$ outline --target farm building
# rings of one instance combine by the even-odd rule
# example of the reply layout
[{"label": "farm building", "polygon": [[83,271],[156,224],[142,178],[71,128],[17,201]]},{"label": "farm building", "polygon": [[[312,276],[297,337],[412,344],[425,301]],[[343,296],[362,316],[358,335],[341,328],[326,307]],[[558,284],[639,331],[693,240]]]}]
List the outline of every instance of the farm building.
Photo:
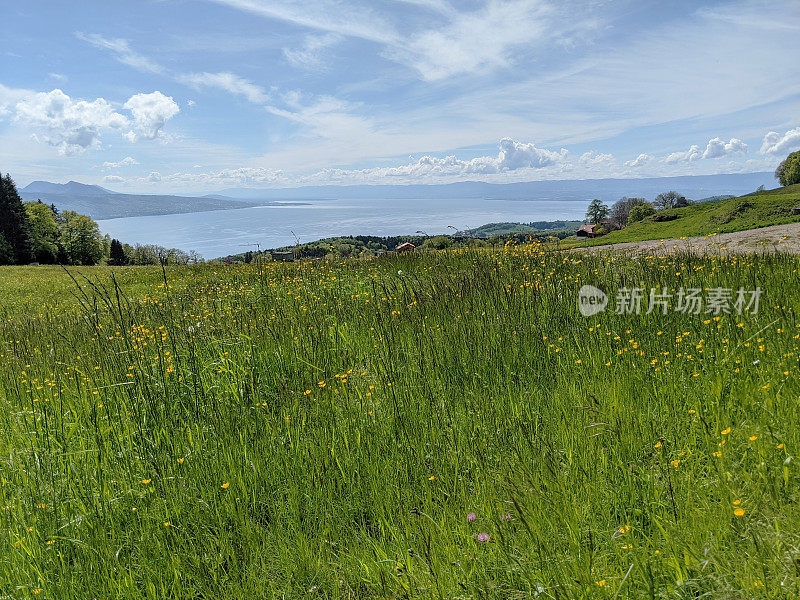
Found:
[{"label": "farm building", "polygon": [[401,244],[396,247],[396,252],[407,252],[412,251],[415,249],[415,245],[409,242],[406,242]]}]

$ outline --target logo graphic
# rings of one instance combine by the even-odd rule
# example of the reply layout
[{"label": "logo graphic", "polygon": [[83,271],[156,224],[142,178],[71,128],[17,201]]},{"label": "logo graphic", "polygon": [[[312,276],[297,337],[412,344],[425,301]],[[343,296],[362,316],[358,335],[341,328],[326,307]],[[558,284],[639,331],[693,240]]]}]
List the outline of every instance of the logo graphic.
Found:
[{"label": "logo graphic", "polygon": [[591,316],[603,311],[606,307],[608,303],[608,296],[600,289],[591,285],[585,285],[580,288],[578,295],[578,307],[581,314],[586,317]]}]

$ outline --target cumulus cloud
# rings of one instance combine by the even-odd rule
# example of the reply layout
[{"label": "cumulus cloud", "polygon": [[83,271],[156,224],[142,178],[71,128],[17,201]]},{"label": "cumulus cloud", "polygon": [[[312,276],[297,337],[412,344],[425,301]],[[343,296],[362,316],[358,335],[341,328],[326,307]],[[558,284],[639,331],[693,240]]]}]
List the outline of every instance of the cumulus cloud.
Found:
[{"label": "cumulus cloud", "polygon": [[705,150],[701,150],[700,146],[696,145],[692,145],[687,151],[681,152],[673,152],[661,160],[667,164],[690,163],[703,159],[716,159],[738,153],[746,153],[748,148],[746,144],[737,138],[731,138],[727,143],[718,137],[708,141]]},{"label": "cumulus cloud", "polygon": [[58,148],[59,153],[66,155],[82,152],[87,148],[99,145],[100,132],[104,129],[119,129],[128,125],[128,119],[123,115],[115,111],[111,105],[104,98],[98,98],[91,102],[83,100],[76,101],[59,89],[55,89],[49,92],[36,93],[18,102],[16,106],[16,119],[34,129],[41,130],[41,133],[34,134],[38,140]]},{"label": "cumulus cloud", "polygon": [[625,161],[624,165],[627,167],[636,168],[644,165],[652,160],[652,156],[644,153],[640,153],[635,160]]},{"label": "cumulus cloud", "polygon": [[141,93],[133,96],[124,104],[124,108],[132,112],[134,129],[125,134],[126,139],[133,142],[143,139],[156,139],[168,120],[178,114],[180,110],[174,100],[158,91],[147,94]]},{"label": "cumulus cloud", "polygon": [[800,148],[800,126],[785,132],[782,136],[779,132],[770,131],[764,137],[760,152],[762,154],[780,154],[789,152]]},{"label": "cumulus cloud", "polygon": [[123,177],[116,175],[106,175],[103,179],[104,183],[122,183],[126,181]]},{"label": "cumulus cloud", "polygon": [[500,152],[496,160],[499,171],[514,170],[525,167],[536,168],[543,168],[564,161],[568,152],[563,148],[558,152],[537,148],[532,143],[524,143],[515,141],[509,138],[505,138],[500,141]]},{"label": "cumulus cloud", "polygon": [[581,155],[579,159],[580,164],[585,167],[594,167],[607,165],[614,160],[614,156],[611,154],[598,153],[594,151],[588,151]]},{"label": "cumulus cloud", "polygon": [[252,103],[261,104],[269,100],[269,96],[263,88],[239,76],[229,72],[223,72],[215,73],[203,72],[183,75],[178,76],[179,81],[198,90],[202,87],[211,87],[221,89],[236,95],[240,95],[244,97]]},{"label": "cumulus cloud", "polygon": [[497,156],[481,156],[466,160],[453,156],[439,157],[425,156],[404,165],[351,170],[331,168],[322,170],[308,177],[306,182],[377,181],[384,179],[409,179],[414,180],[469,175],[489,175],[515,171],[526,168],[539,169],[563,163],[568,153],[564,148],[557,152],[536,147],[533,143],[524,143],[505,137],[499,143],[499,151]]},{"label": "cumulus cloud", "polygon": [[[179,109],[172,99],[157,91],[150,94],[139,94],[132,96],[122,107],[131,112],[132,119],[118,110],[108,101],[103,98],[91,100],[75,100],[60,89],[55,89],[49,92],[27,93],[15,105],[15,121],[29,128],[35,140],[56,147],[61,155],[79,154],[89,148],[99,147],[102,132],[132,128],[125,136],[131,143],[141,139],[154,139],[165,125],[166,121],[177,113]],[[130,164],[124,161],[135,160],[127,156],[118,166]]]},{"label": "cumulus cloud", "polygon": [[731,138],[729,142],[725,142],[718,137],[710,140],[703,154],[704,159],[720,158],[726,156],[737,153],[746,153],[748,148],[746,144],[737,138]]},{"label": "cumulus cloud", "polygon": [[109,169],[118,168],[124,166],[130,166],[137,165],[140,163],[133,158],[128,156],[117,162],[111,162],[107,161],[102,164],[105,169]]},{"label": "cumulus cloud", "polygon": [[[154,184],[185,188],[190,187],[203,187],[208,188],[226,186],[246,186],[284,184],[291,182],[282,171],[265,168],[242,167],[208,172],[194,172],[190,173],[180,172],[169,174],[164,174],[154,171],[143,177],[125,178],[114,176],[107,176],[105,180],[120,183],[124,183],[129,185]],[[201,165],[195,165],[196,169]]]}]

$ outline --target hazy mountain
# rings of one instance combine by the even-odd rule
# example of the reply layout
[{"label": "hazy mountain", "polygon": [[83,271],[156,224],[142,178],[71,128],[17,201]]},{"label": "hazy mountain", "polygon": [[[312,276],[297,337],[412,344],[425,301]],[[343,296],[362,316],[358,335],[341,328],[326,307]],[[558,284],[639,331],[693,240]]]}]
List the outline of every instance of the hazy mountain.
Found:
[{"label": "hazy mountain", "polygon": [[34,181],[20,191],[31,194],[64,195],[68,195],[73,194],[91,196],[115,194],[116,192],[94,185],[83,184],[75,181],[70,181],[65,184],[61,184],[44,181]]},{"label": "hazy mountain", "polygon": [[98,220],[125,217],[200,212],[243,208],[268,203],[225,198],[221,196],[205,197],[188,197],[172,195],[143,195],[116,193],[98,186],[83,184],[71,181],[66,184],[60,184],[42,181],[35,181],[21,190],[19,195],[25,200],[41,200],[48,204],[54,204],[60,210],[72,210]]},{"label": "hazy mountain", "polygon": [[311,186],[277,189],[228,188],[217,193],[226,197],[249,199],[319,199],[342,198],[379,198],[392,199],[415,198],[471,198],[537,200],[576,200],[597,198],[606,202],[614,201],[623,196],[644,197],[651,201],[658,193],[671,190],[677,191],[692,199],[728,194],[737,196],[751,192],[761,185],[771,188],[777,186],[772,172],[756,173],[666,177],[638,179],[549,180],[545,181],[499,184],[480,182],[462,182],[447,184],[415,185],[362,185],[340,186]]},{"label": "hazy mountain", "polygon": [[637,196],[651,200],[659,193],[673,189],[692,199],[724,195],[737,196],[751,192],[761,185],[775,187],[773,173],[759,173],[629,179],[563,180],[498,184],[479,182],[462,182],[447,184],[319,186],[278,189],[256,189],[234,188],[201,197],[172,195],[145,195],[117,193],[95,185],[88,185],[73,181],[63,184],[40,181],[33,182],[21,190],[20,194],[24,200],[38,200],[54,204],[61,210],[73,210],[97,219],[198,212],[233,209],[269,204],[277,200],[302,200],[342,198],[366,198],[396,200],[407,198],[437,199],[448,198],[475,198],[517,200],[589,200],[596,198],[610,203],[623,196]]}]

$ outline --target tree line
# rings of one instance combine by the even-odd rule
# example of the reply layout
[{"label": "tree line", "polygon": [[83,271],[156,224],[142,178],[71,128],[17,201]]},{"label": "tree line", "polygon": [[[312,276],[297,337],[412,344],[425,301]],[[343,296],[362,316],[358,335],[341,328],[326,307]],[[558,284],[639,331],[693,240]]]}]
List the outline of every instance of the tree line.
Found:
[{"label": "tree line", "polygon": [[76,265],[94,265],[102,263],[113,265],[142,265],[166,263],[188,264],[202,262],[202,258],[195,253],[153,245],[129,245],[101,234],[98,224],[88,216],[72,211],[59,211],[55,205],[44,204],[41,200],[23,202],[10,175],[0,177],[0,265],[25,265],[30,263]]},{"label": "tree line", "polygon": [[636,197],[632,198],[624,197],[614,203],[610,208],[599,200],[595,199],[590,203],[586,213],[586,219],[591,223],[602,223],[606,221],[610,221],[620,226],[625,226],[643,219],[661,210],[673,208],[681,208],[695,203],[676,191],[667,191],[656,196],[652,203],[645,199]]},{"label": "tree line", "polygon": [[[600,224],[607,220],[621,227],[634,223],[654,214],[658,211],[673,208],[681,208],[695,203],[674,190],[657,195],[652,203],[643,198],[632,198],[624,197],[614,203],[610,208],[598,199],[592,200],[586,212],[586,220],[590,223]],[[800,183],[800,150],[788,155],[778,166],[775,172],[775,178],[779,180],[781,187]],[[762,184],[756,192],[763,192],[765,188]]]}]

